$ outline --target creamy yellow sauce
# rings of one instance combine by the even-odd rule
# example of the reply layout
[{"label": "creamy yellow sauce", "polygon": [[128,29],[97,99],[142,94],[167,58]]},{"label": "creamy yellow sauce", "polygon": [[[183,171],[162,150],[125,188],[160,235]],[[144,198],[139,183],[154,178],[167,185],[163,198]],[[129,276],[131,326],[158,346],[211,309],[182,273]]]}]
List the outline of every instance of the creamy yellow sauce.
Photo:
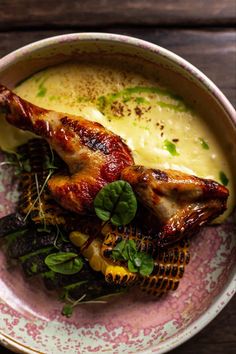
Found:
[{"label": "creamy yellow sauce", "polygon": [[[180,170],[200,177],[209,178],[222,182],[219,172],[223,172],[229,181],[227,186],[230,191],[227,214],[231,211],[234,204],[234,196],[232,171],[225,157],[226,153],[205,121],[195,112],[185,105],[183,101],[172,94],[151,79],[124,69],[93,64],[68,63],[48,69],[36,74],[18,86],[14,91],[21,97],[39,106],[46,108],[71,114],[80,115],[90,120],[98,122],[123,138],[133,152],[135,163],[154,168],[166,169],[168,168]],[[0,118],[0,147],[4,150],[12,150],[29,138],[28,134],[11,127]]]}]

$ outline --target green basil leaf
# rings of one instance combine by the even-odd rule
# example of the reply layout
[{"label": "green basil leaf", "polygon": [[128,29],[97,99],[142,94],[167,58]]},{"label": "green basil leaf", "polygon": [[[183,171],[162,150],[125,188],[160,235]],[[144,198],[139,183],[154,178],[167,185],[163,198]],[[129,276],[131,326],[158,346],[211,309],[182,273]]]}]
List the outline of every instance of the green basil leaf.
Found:
[{"label": "green basil leaf", "polygon": [[138,269],[135,265],[130,259],[128,262],[128,268],[130,272],[138,272]]},{"label": "green basil leaf", "polygon": [[106,221],[110,220],[115,226],[121,225],[125,225],[129,223],[134,217],[136,213],[137,209],[137,201],[134,193],[129,183],[121,180],[118,180],[107,185],[100,190],[95,198],[94,203],[95,211],[97,215],[101,220]]},{"label": "green basil leaf", "polygon": [[143,276],[148,276],[152,273],[154,266],[154,262],[153,258],[149,255],[142,252],[141,254],[140,252],[141,258],[141,265],[139,269],[139,273]]},{"label": "green basil leaf", "polygon": [[57,273],[66,274],[74,274],[80,271],[83,266],[83,264],[82,260],[76,253],[68,252],[59,252],[57,253],[50,254],[46,257],[45,262],[45,264],[53,271]]}]

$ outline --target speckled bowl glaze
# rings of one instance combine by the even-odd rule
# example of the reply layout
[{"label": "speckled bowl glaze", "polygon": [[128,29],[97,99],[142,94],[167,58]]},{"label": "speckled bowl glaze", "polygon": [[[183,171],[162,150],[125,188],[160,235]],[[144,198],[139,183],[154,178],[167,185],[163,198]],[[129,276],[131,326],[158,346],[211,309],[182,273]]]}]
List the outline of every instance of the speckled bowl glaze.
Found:
[{"label": "speckled bowl glaze", "polygon": [[[235,215],[231,215],[227,222],[220,226],[204,228],[191,242],[191,259],[178,290],[159,300],[154,300],[142,294],[132,292],[109,301],[106,305],[94,304],[79,306],[73,318],[67,319],[60,315],[61,305],[54,295],[45,291],[38,283],[26,281],[19,269],[9,269],[3,252],[0,253],[0,342],[16,352],[31,353],[110,353],[114,354],[129,353],[164,353],[174,348],[194,335],[210,322],[222,309],[234,294],[236,279],[234,273],[236,241],[235,237],[236,229]],[[150,71],[188,101],[196,105],[210,125],[217,128],[218,135],[224,135],[224,141],[231,163],[236,160],[236,119],[233,107],[215,85],[202,73],[183,59],[160,47],[138,39],[112,34],[85,33],[59,36],[40,41],[19,49],[0,60],[0,82],[13,88],[18,82],[41,69],[68,60],[96,56],[101,59],[120,60],[129,63],[138,70]],[[17,197],[17,188],[9,172],[0,173],[0,217],[13,211]],[[0,161],[4,157],[0,154]]]}]

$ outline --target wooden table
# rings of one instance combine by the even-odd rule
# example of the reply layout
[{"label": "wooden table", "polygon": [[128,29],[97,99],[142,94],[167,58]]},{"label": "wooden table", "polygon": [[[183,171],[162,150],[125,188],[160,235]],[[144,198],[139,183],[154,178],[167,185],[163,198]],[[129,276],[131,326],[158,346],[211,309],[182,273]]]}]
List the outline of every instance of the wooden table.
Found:
[{"label": "wooden table", "polygon": [[[30,0],[0,0],[0,57],[24,45],[40,39],[60,34],[76,32],[104,32],[126,34],[147,40],[169,49],[183,57],[195,65],[217,84],[235,107],[236,105],[236,34],[235,30],[236,18],[236,4],[235,0],[136,0],[96,0],[86,0],[82,1],[74,0],[42,0],[38,1]],[[172,351],[173,354],[232,354],[236,353],[236,298],[234,298],[219,315],[216,319],[192,339],[178,348]],[[0,354],[12,353],[0,346]]]}]

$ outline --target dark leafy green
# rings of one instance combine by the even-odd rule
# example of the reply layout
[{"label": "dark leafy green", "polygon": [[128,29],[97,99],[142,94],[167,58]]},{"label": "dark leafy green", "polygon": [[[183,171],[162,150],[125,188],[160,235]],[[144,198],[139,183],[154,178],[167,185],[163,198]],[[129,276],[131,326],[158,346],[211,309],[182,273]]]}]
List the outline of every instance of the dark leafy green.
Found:
[{"label": "dark leafy green", "polygon": [[153,258],[149,255],[143,252],[138,252],[137,249],[135,242],[132,240],[124,240],[120,242],[119,242],[114,248],[112,252],[112,257],[116,260],[124,260],[128,262],[128,268],[130,272],[138,272],[143,276],[147,276],[151,274],[153,270],[154,266],[154,262]]},{"label": "dark leafy green", "polygon": [[220,171],[219,174],[219,178],[221,182],[224,186],[227,186],[229,182],[229,180],[225,173],[222,171]]},{"label": "dark leafy green", "polygon": [[143,276],[147,276],[151,274],[153,270],[154,266],[154,262],[151,256],[147,254],[143,253],[139,253],[141,254],[140,259],[141,257],[141,262],[139,268],[139,273]]},{"label": "dark leafy green", "polygon": [[203,149],[208,150],[209,150],[209,146],[206,141],[202,138],[199,138],[199,140]]},{"label": "dark leafy green", "polygon": [[70,304],[65,304],[63,307],[61,312],[63,316],[66,316],[68,318],[72,316],[73,312],[73,306]]},{"label": "dark leafy green", "polygon": [[83,266],[83,262],[81,258],[76,253],[70,252],[57,252],[59,253],[54,253],[47,256],[45,260],[45,264],[53,271],[57,273],[66,274],[74,274],[80,271]]},{"label": "dark leafy green", "polygon": [[95,212],[100,219],[104,221],[111,221],[115,225],[125,225],[131,222],[135,215],[137,210],[137,201],[134,193],[129,183],[121,180],[118,180],[107,185],[100,190],[96,197],[94,201]]}]

